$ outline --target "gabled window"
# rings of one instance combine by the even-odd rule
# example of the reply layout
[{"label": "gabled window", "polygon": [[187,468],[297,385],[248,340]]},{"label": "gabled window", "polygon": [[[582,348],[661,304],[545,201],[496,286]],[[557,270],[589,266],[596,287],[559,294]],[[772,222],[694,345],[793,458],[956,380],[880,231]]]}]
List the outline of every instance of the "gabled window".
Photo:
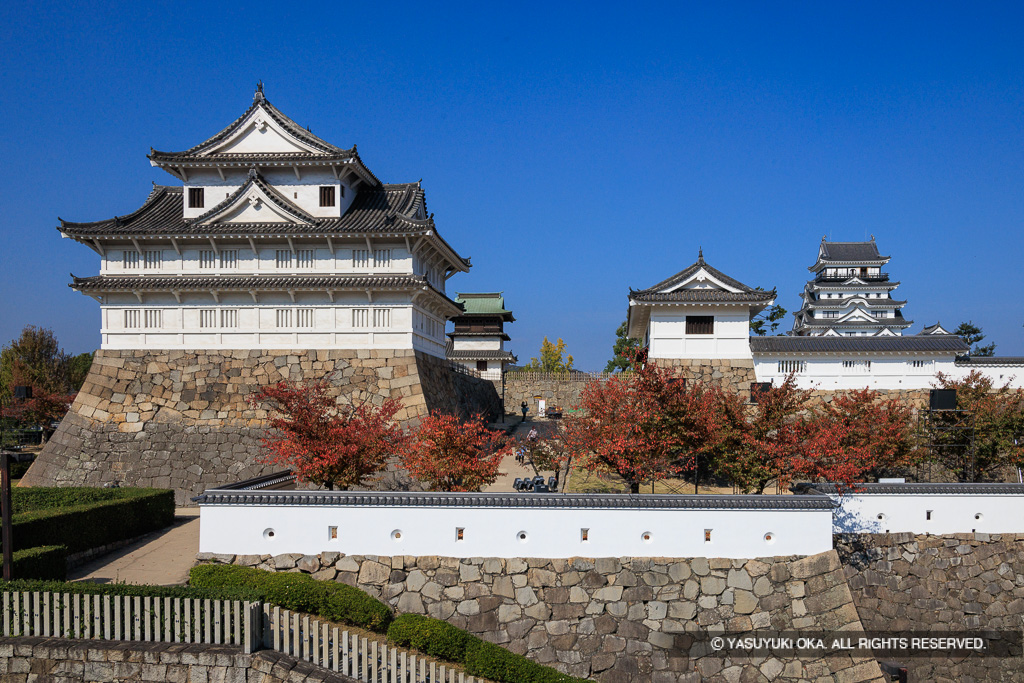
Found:
[{"label": "gabled window", "polygon": [[335,186],[321,186],[319,189],[319,205],[322,207],[331,207],[335,206]]},{"label": "gabled window", "polygon": [[201,187],[197,188],[188,188],[189,208],[204,208],[204,188]]},{"label": "gabled window", "polygon": [[714,316],[691,316],[689,314],[686,318],[686,334],[713,334],[714,330]]}]

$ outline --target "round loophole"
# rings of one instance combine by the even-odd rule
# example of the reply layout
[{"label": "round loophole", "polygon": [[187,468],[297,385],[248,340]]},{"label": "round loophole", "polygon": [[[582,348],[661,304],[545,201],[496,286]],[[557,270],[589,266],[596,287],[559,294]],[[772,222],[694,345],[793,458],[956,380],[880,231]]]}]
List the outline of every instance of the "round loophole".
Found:
[{"label": "round loophole", "polygon": [[883,521],[886,519],[886,515],[883,513],[878,513],[877,518],[879,521]]},{"label": "round loophole", "polygon": [[764,540],[767,544],[771,544],[774,543],[775,538],[773,532],[769,532],[764,535]]},{"label": "round loophole", "polygon": [[976,519],[974,520],[979,520],[979,521],[983,519],[983,514],[981,513],[976,513],[974,517]]},{"label": "round loophole", "polygon": [[263,533],[263,537],[268,540],[272,540],[275,536],[275,530],[272,528],[266,528]]},{"label": "round loophole", "polygon": [[403,533],[400,529],[396,529],[391,532],[391,537],[394,541],[399,542],[403,538]]},{"label": "round loophole", "polygon": [[645,543],[651,543],[653,536],[651,532],[646,531],[641,534],[641,540]]},{"label": "round loophole", "polygon": [[523,531],[519,531],[516,535],[517,540],[521,543],[526,543],[528,539],[527,532]]}]

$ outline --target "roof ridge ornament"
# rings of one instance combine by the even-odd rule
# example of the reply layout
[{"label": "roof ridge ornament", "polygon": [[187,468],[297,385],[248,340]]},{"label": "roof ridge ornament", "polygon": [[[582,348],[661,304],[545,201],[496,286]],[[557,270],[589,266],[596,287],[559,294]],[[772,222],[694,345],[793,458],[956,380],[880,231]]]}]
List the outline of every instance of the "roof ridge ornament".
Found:
[{"label": "roof ridge ornament", "polygon": [[703,246],[699,247],[698,259],[697,263],[699,264],[703,264],[705,263],[703,255],[702,247]]},{"label": "roof ridge ornament", "polygon": [[265,102],[264,87],[261,79],[257,84],[253,99],[254,102]]},{"label": "roof ridge ornament", "polygon": [[255,165],[254,165],[249,168],[248,174],[248,178],[253,180],[258,179],[259,175]]}]

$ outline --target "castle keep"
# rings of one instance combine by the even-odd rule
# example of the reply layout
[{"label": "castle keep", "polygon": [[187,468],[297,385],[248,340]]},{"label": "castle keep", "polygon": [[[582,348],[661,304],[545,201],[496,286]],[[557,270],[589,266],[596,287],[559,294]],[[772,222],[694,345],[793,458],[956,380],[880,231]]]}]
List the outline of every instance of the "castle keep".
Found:
[{"label": "castle keep", "polygon": [[156,186],[140,208],[127,215],[90,223],[60,222],[60,234],[88,246],[102,258],[99,276],[74,277],[70,287],[100,302],[102,347],[72,410],[25,479],[30,483],[95,484],[117,482],[178,488],[180,501],[210,486],[261,472],[254,455],[264,415],[246,406],[246,396],[260,386],[279,381],[327,377],[339,395],[401,398],[405,407],[399,418],[412,422],[431,409],[491,413],[499,408],[492,384],[464,375],[455,377],[445,356],[445,323],[464,309],[445,294],[448,278],[471,267],[439,234],[420,183],[384,184],[365,165],[355,149],[335,147],[294,122],[267,100],[260,85],[247,111],[216,135],[184,152],[150,152],[149,161],[181,182],[178,186]]}]

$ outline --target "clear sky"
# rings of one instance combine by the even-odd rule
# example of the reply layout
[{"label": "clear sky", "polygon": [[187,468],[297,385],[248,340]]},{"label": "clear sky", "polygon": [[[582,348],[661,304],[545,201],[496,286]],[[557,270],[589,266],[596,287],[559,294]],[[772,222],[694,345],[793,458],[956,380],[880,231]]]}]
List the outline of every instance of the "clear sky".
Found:
[{"label": "clear sky", "polygon": [[85,222],[129,213],[142,204],[153,182],[175,183],[144,158],[149,149],[182,150],[218,131],[248,107],[256,81],[263,79],[269,101],[316,134],[343,147],[357,142],[362,159],[384,182],[422,181],[441,233],[475,267],[449,281],[450,291],[503,291],[518,320],[509,329],[521,362],[537,355],[542,337],[564,338],[581,369],[601,369],[610,356],[616,326],[625,318],[628,288],[645,288],[692,264],[701,245],[708,263],[750,285],[779,289],[778,303],[793,312],[823,234],[839,242],[876,237],[915,331],[938,320],[950,328],[969,318],[982,327],[1001,355],[1024,355],[1021,260],[1024,256],[1024,5],[1017,3],[636,3],[300,3],[10,2],[1,5],[0,90],[4,121],[0,129],[0,296],[0,341],[12,340],[26,323],[52,328],[67,350],[75,353],[99,347],[98,304],[68,289],[69,271],[82,276],[98,273],[99,257],[87,247],[58,236],[57,217]]}]

